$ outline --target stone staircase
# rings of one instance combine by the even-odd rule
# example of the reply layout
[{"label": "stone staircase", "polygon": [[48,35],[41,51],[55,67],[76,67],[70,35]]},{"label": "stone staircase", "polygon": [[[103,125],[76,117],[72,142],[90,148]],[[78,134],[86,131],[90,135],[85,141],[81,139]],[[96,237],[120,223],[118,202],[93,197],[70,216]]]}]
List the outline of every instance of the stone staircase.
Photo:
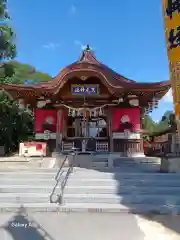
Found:
[{"label": "stone staircase", "polygon": [[117,212],[150,213],[149,212],[158,214],[161,213],[172,213],[176,214],[180,212],[180,196],[179,192],[180,188],[180,174],[169,174],[159,173],[159,164],[155,163],[154,159],[143,159],[135,161],[130,158],[123,158],[115,169],[111,170],[94,167],[97,169],[81,169],[75,168],[74,173],[70,175],[64,191],[64,207],[70,210],[83,211],[94,211]]},{"label": "stone staircase", "polygon": [[92,159],[92,167],[95,168],[104,168],[108,167],[108,154],[106,153],[103,154],[101,153],[98,154],[98,152]]},{"label": "stone staircase", "polygon": [[[92,169],[85,169],[75,167],[73,172],[69,177],[64,190],[64,201],[62,205],[50,203],[50,196],[56,182],[55,178],[58,168],[50,169],[0,170],[0,211],[17,211],[21,205],[32,211],[91,211],[118,212],[149,213],[171,213],[175,214],[180,213],[180,174],[175,174],[171,173],[167,174],[157,172],[160,166],[152,161],[147,162],[147,159],[140,162],[130,159],[121,159],[121,163],[119,163],[117,168],[111,170],[105,167],[99,165]],[[60,193],[60,188],[58,185],[55,192]],[[68,168],[64,168],[64,176]]]}]

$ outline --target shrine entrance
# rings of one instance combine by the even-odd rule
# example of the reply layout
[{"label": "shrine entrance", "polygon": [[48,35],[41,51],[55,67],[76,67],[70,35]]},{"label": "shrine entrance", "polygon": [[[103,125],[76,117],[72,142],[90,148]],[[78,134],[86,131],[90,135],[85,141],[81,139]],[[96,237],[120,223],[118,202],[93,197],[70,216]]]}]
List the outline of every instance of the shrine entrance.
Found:
[{"label": "shrine entrance", "polygon": [[82,116],[78,116],[74,117],[72,116],[68,116],[67,125],[67,140],[68,142],[73,141],[75,147],[79,149],[82,152],[87,152],[104,151],[108,151],[108,136],[107,121],[106,116],[97,116],[99,117],[91,116],[86,117]]}]

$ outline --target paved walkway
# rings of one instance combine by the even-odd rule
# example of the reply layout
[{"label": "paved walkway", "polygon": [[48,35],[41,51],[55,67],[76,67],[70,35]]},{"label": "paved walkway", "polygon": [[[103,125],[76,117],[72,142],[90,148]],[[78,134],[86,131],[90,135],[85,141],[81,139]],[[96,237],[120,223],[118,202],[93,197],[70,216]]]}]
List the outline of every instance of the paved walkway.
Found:
[{"label": "paved walkway", "polygon": [[12,156],[10,157],[0,157],[0,169],[25,169],[42,168],[52,168],[55,164],[55,158],[49,157],[43,157],[45,158],[37,157],[26,157]]},{"label": "paved walkway", "polygon": [[180,236],[175,235],[173,236],[171,231],[164,228],[159,224],[144,219],[138,216],[133,215],[89,213],[39,213],[31,214],[27,217],[8,213],[6,214],[0,214],[0,239],[7,240],[46,240],[57,240],[61,239],[66,240],[71,240],[75,239],[82,240],[101,240],[99,239],[108,240],[117,240],[121,239],[126,240],[150,240],[154,239],[173,240],[180,239]]}]

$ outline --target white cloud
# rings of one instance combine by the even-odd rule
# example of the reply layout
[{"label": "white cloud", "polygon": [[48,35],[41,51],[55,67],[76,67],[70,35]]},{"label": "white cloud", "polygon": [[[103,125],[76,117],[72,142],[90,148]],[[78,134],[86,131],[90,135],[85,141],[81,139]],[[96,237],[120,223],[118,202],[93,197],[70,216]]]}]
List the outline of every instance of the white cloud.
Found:
[{"label": "white cloud", "polygon": [[170,89],[167,93],[162,99],[163,103],[164,102],[172,103],[173,102],[172,89]]},{"label": "white cloud", "polygon": [[71,6],[69,10],[70,15],[75,15],[77,11],[77,9],[75,5],[71,5]]},{"label": "white cloud", "polygon": [[83,44],[83,43],[78,40],[76,40],[75,39],[74,44],[80,47],[82,51],[83,50],[86,49],[87,46]]},{"label": "white cloud", "polygon": [[58,43],[54,43],[53,42],[43,45],[43,48],[55,50],[57,48],[61,46],[62,45]]}]

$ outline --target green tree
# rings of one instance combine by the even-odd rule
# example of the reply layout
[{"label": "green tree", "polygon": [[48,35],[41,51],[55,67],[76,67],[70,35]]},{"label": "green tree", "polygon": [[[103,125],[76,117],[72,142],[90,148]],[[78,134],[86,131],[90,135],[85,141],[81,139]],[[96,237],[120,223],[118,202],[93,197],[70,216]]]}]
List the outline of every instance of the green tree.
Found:
[{"label": "green tree", "polygon": [[14,75],[5,79],[4,82],[5,83],[23,84],[24,82],[24,80],[34,80],[34,82],[39,83],[43,81],[46,81],[51,79],[51,77],[49,74],[40,72],[41,71],[36,70],[36,68],[28,64],[23,64],[13,60],[8,63],[13,66],[14,70]]},{"label": "green tree", "polygon": [[168,130],[171,126],[171,121],[173,114],[173,112],[171,111],[166,111],[162,117],[161,121],[159,121],[159,122],[155,127],[154,132],[158,133]]},{"label": "green tree", "polygon": [[[6,92],[1,90],[0,93],[0,145],[5,146],[6,152],[12,151],[17,149],[20,141],[27,140],[28,136],[33,134],[33,116],[31,111],[20,111],[16,102],[12,100],[12,98]],[[0,0],[0,83],[20,82],[21,80],[15,74],[14,67],[11,61],[16,55],[16,47],[14,43],[14,34],[8,22],[10,18],[7,11],[7,0]]]},{"label": "green tree", "polygon": [[9,17],[7,9],[7,0],[0,0],[0,80],[4,79],[7,75],[9,77],[13,75],[14,71],[13,70],[13,66],[6,62],[8,60],[13,59],[16,55],[16,45],[14,44],[14,40],[15,36],[13,31],[9,24],[10,17]]},{"label": "green tree", "polygon": [[143,129],[145,132],[150,134],[154,132],[156,125],[156,124],[152,119],[150,116],[144,116],[142,124],[143,125]]},{"label": "green tree", "polygon": [[0,145],[1,145],[5,146],[6,152],[14,151],[18,148],[19,142],[27,140],[30,136],[33,136],[33,115],[31,111],[20,111],[16,102],[13,101],[5,91],[1,91],[0,94]]}]

